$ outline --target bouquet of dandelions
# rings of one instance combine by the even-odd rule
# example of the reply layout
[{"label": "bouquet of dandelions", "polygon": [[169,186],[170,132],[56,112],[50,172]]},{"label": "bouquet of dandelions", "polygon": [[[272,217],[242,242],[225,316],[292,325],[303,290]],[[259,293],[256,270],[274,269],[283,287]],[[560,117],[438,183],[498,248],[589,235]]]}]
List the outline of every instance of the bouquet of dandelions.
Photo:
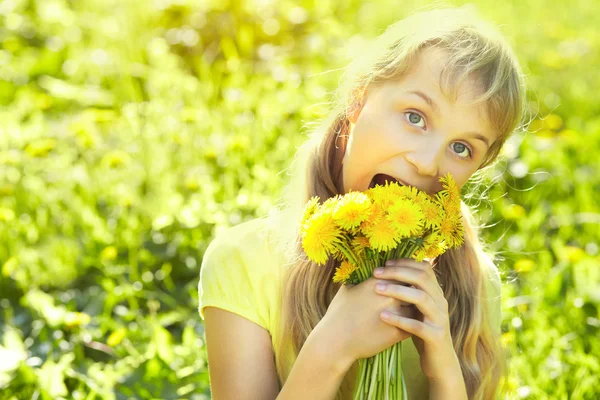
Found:
[{"label": "bouquet of dandelions", "polygon": [[[354,191],[333,197],[320,204],[319,197],[312,197],[305,206],[300,225],[301,244],[308,258],[320,265],[324,265],[330,256],[341,262],[333,278],[333,282],[357,284],[372,276],[374,268],[384,265],[386,260],[411,257],[420,262],[426,258],[433,259],[451,248],[460,246],[463,242],[463,229],[460,208],[460,193],[451,175],[447,174],[440,179],[443,189],[433,196],[410,186],[402,186],[394,182],[378,185],[364,192]],[[371,358],[359,360],[358,383],[354,392],[354,400],[373,399],[406,399],[406,389],[401,367],[402,341]]]}]

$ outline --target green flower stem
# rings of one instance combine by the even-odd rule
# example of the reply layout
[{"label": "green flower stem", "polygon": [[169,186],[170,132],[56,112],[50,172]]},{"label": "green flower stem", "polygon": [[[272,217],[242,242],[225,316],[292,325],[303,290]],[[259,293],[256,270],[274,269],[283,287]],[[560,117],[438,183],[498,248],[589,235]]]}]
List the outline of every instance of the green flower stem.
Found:
[{"label": "green flower stem", "polygon": [[369,390],[370,382],[370,376],[372,368],[372,361],[374,361],[371,358],[367,359],[367,365],[365,382],[369,384],[366,384],[364,390],[365,390],[365,394],[368,394]]},{"label": "green flower stem", "polygon": [[[402,349],[402,342],[400,342],[399,346],[399,350],[397,360],[397,366],[396,364],[397,369],[397,373],[398,385],[397,385],[398,393],[400,390],[404,391],[405,390],[403,386],[404,382],[403,380],[402,359],[403,352]],[[398,395],[401,393],[396,394]]]},{"label": "green flower stem", "polygon": [[345,241],[339,242],[340,246],[341,244],[341,250],[343,251],[345,250],[344,254],[348,257],[348,258],[354,265],[358,265],[359,263],[356,256],[351,248],[348,247]]},{"label": "green flower stem", "polygon": [[335,243],[339,245],[340,246],[336,246],[346,257],[348,260],[358,267],[358,273],[361,280],[362,281],[366,280],[368,277],[365,276],[364,268],[361,268],[362,264],[358,262],[352,250],[347,247],[345,243],[340,241],[340,242]]},{"label": "green flower stem", "polygon": [[[402,367],[402,342],[398,342],[393,346],[367,359],[362,360],[358,376],[360,380],[354,396],[354,400],[387,399],[401,399],[406,400],[406,390]],[[375,252],[372,257],[365,257],[361,259],[355,255],[351,249],[343,242],[340,249],[348,258],[351,262],[355,262],[358,267],[358,275],[361,282],[371,277],[374,268],[384,265],[385,261],[392,259],[411,258],[416,250],[421,247],[422,241],[409,238],[401,242],[396,248],[386,252]]]},{"label": "green flower stem", "polygon": [[358,400],[360,399],[359,395],[360,395],[363,389],[365,381],[367,365],[367,360],[362,358],[359,362],[358,383],[359,384],[355,391],[354,399],[352,400]]},{"label": "green flower stem", "polygon": [[[387,358],[387,350],[386,348],[383,352],[383,353],[379,358],[379,370],[382,371],[384,370],[385,366],[385,361]],[[382,378],[381,377],[382,374],[377,374],[377,382],[381,382]]]},{"label": "green flower stem", "polygon": [[396,355],[397,344],[395,344],[392,348],[391,352],[388,351],[389,357],[386,358],[387,362],[388,362],[387,367],[387,371],[385,382],[385,393],[389,393],[391,382],[393,378],[393,367]]},{"label": "green flower stem", "polygon": [[369,388],[369,398],[371,398],[371,393],[376,393],[375,390],[375,386],[377,382],[377,376],[379,363],[375,361],[377,361],[377,355],[376,355],[374,360],[370,378],[371,380],[371,384]]}]

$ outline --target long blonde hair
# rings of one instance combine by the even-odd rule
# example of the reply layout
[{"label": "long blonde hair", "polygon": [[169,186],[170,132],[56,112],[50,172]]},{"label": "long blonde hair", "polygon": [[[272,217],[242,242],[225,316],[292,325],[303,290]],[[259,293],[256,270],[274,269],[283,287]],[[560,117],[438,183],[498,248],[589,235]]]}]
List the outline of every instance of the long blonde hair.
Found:
[{"label": "long blonde hair", "polygon": [[[493,163],[509,135],[520,125],[524,108],[524,83],[521,69],[511,48],[501,36],[469,9],[463,7],[434,10],[415,14],[392,25],[372,43],[363,46],[361,54],[351,62],[338,89],[329,114],[299,149],[292,164],[293,173],[283,203],[271,210],[271,219],[278,232],[277,239],[278,247],[289,259],[281,282],[282,304],[280,336],[274,338],[277,371],[280,385],[284,385],[293,363],[308,336],[325,314],[340,285],[331,281],[339,262],[331,258],[325,266],[318,266],[304,256],[298,235],[297,224],[303,205],[314,195],[324,200],[344,191],[338,182],[350,127],[348,117],[351,105],[360,100],[362,90],[370,84],[377,84],[399,79],[422,49],[433,47],[448,51],[449,57],[441,76],[442,91],[451,98],[464,79],[474,76],[485,92],[475,101],[486,105],[491,122],[497,131],[497,139],[489,150],[480,169]],[[486,280],[490,278],[488,265],[480,262],[485,254],[471,210],[462,202],[466,235],[464,246],[447,252],[436,259],[436,274],[449,304],[450,325],[454,348],[460,363],[469,398],[478,399],[493,399],[507,367],[499,337],[491,325],[482,300],[486,298]],[[357,371],[356,362],[344,378],[336,399],[350,399]]]}]

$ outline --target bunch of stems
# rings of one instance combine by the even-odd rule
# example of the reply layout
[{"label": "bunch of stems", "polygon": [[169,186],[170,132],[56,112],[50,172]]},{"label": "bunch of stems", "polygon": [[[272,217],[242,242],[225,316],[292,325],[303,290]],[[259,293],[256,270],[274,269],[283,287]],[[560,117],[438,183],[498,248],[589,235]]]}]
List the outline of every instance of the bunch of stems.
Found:
[{"label": "bunch of stems", "polygon": [[[359,372],[353,398],[355,400],[388,400],[407,399],[405,384],[402,371],[402,342],[398,342],[389,348],[369,358],[359,360]],[[342,250],[358,267],[355,272],[354,283],[359,283],[373,276],[373,270],[391,259],[410,258],[422,243],[422,239],[408,239],[400,243],[395,249],[362,259],[356,256],[347,248]]]}]

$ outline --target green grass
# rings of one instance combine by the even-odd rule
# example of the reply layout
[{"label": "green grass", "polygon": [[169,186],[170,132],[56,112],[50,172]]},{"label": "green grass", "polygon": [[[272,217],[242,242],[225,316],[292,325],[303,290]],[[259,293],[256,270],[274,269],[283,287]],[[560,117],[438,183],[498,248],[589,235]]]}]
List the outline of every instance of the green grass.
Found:
[{"label": "green grass", "polygon": [[[203,326],[197,312],[197,288],[201,257],[216,231],[265,214],[282,192],[290,157],[305,138],[303,124],[323,116],[327,94],[333,90],[347,60],[342,46],[358,37],[374,37],[393,22],[426,3],[414,1],[341,2],[177,1],[24,0],[0,2],[0,307],[0,399],[210,398]],[[600,6],[593,0],[572,1],[567,5],[539,1],[505,2],[486,0],[475,3],[483,15],[501,26],[525,68],[534,120],[528,133],[516,135],[506,146],[506,158],[490,172],[498,181],[479,211],[489,224],[483,235],[496,251],[503,278],[503,337],[511,357],[507,398],[554,399],[593,399],[598,398],[600,305],[599,206],[600,88],[600,40],[596,28]]]}]

